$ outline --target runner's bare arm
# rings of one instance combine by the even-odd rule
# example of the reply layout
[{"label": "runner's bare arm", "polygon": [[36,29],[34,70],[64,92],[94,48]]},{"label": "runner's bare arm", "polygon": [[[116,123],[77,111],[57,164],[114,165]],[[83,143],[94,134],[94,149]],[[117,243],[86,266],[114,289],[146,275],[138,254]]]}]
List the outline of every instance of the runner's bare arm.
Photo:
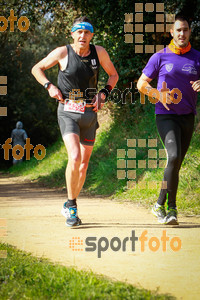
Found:
[{"label": "runner's bare arm", "polygon": [[[150,84],[150,83],[152,80],[152,79],[148,77],[143,73],[142,74],[139,79],[137,83],[137,87],[140,92],[146,95],[148,95],[151,89],[153,89],[153,88]],[[159,97],[158,101],[160,101],[167,110],[170,110],[166,103],[170,104],[171,102],[171,101],[168,96],[165,103],[162,102],[162,97]],[[161,94],[160,91],[159,93]]]},{"label": "runner's bare arm", "polygon": [[[54,50],[51,52],[43,59],[34,66],[33,67],[31,71],[33,75],[39,83],[43,85],[49,81],[46,76],[44,72],[46,70],[58,64],[60,65],[60,61],[65,57],[67,56],[67,50],[66,46],[62,46],[64,47],[59,47]],[[48,88],[48,90],[50,97],[58,99],[60,101],[64,100],[63,99],[61,91],[54,85],[52,84],[50,84]]]},{"label": "runner's bare arm", "polygon": [[107,85],[111,85],[113,89],[114,88],[119,78],[118,74],[107,52],[104,48],[100,46],[96,46],[96,48],[99,60],[101,65],[105,71],[108,75],[109,77],[107,83]]},{"label": "runner's bare arm", "polygon": [[[113,89],[114,88],[119,78],[119,77],[115,68],[112,62],[111,61],[109,56],[107,52],[104,48],[100,46],[96,46],[96,49],[100,64],[108,75],[109,77],[106,85],[110,85]],[[93,110],[97,113],[98,109],[102,108],[104,104],[106,96],[102,93],[99,93],[93,98],[94,108]]]}]

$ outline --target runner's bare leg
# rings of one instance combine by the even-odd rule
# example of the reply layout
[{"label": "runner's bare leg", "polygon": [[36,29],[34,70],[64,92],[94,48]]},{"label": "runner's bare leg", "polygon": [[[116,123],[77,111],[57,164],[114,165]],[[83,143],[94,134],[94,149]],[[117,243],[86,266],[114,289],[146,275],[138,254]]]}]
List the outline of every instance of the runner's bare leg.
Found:
[{"label": "runner's bare leg", "polygon": [[87,170],[90,158],[93,150],[93,146],[85,145],[81,144],[80,146],[81,150],[81,163],[79,169],[79,181],[77,191],[78,195],[77,194],[77,198],[79,194],[84,184],[86,177]]},{"label": "runner's bare leg", "polygon": [[75,199],[77,196],[77,190],[79,179],[79,170],[81,161],[81,157],[80,140],[78,135],[73,133],[69,133],[71,134],[67,134],[64,138],[64,142],[67,150],[68,156],[68,164],[67,164],[65,176],[66,176],[66,183],[68,195],[68,199]]},{"label": "runner's bare leg", "polygon": [[68,153],[68,162],[66,170],[66,183],[68,195],[68,199],[73,199],[77,198],[80,192],[85,181],[86,175],[87,170],[91,154],[92,154],[93,146],[84,145],[80,144],[80,140],[78,135],[73,133],[69,133],[71,134],[67,134],[64,138],[64,142]]}]

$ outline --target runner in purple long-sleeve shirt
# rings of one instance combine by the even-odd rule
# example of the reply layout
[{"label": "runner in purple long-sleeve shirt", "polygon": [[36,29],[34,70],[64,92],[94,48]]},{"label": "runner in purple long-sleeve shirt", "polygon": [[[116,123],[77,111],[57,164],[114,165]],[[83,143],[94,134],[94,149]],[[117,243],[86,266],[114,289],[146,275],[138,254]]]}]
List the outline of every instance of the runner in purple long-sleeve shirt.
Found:
[{"label": "runner in purple long-sleeve shirt", "polygon": [[[180,168],[189,146],[192,136],[194,128],[194,119],[196,112],[197,94],[200,90],[200,52],[192,48],[189,40],[191,33],[190,25],[188,21],[184,16],[176,15],[173,27],[170,31],[173,38],[170,45],[152,56],[145,67],[137,85],[140,91],[148,95],[152,88],[149,83],[155,78],[158,78],[157,89],[158,96],[155,109],[156,117],[156,124],[162,141],[167,151],[167,165],[165,169],[163,181],[167,183],[167,189],[161,189],[157,202],[152,209],[153,214],[157,217],[160,223],[172,225],[178,225],[176,202],[176,197],[178,186]],[[174,94],[174,99],[170,93],[173,89],[179,90],[180,99],[177,99],[177,94]],[[167,199],[168,210],[167,215],[165,209],[165,203]],[[167,93],[165,89],[169,89]]]}]

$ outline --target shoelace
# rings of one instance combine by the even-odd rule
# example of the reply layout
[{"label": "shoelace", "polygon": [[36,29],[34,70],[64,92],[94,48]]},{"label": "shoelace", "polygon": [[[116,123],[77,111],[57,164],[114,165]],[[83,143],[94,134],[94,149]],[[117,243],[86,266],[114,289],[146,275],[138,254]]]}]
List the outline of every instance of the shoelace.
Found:
[{"label": "shoelace", "polygon": [[165,211],[165,209],[162,205],[160,208],[163,214],[167,213]]},{"label": "shoelace", "polygon": [[171,216],[175,216],[176,218],[177,214],[177,210],[172,208],[169,209],[169,213]]},{"label": "shoelace", "polygon": [[164,216],[166,216],[166,212],[164,206],[161,206],[158,208]]},{"label": "shoelace", "polygon": [[163,206],[156,207],[156,210],[159,210],[163,213],[165,213],[165,209],[164,206]]},{"label": "shoelace", "polygon": [[69,209],[70,217],[75,217],[73,218],[77,217],[77,208],[70,207]]}]

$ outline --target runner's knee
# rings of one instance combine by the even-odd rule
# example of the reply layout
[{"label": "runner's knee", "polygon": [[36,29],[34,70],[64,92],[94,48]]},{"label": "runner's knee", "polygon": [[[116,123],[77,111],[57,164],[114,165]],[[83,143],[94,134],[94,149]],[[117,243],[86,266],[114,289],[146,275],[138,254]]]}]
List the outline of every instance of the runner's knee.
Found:
[{"label": "runner's knee", "polygon": [[81,160],[81,155],[80,151],[75,151],[77,152],[74,152],[69,155],[69,161],[70,165],[75,167],[76,168],[80,166]]},{"label": "runner's knee", "polygon": [[178,153],[171,153],[168,157],[168,166],[171,166],[172,168],[179,169],[181,162],[181,155],[178,155]]},{"label": "runner's knee", "polygon": [[82,162],[80,165],[79,171],[81,172],[79,173],[85,173],[87,170],[88,166],[88,162]]}]

